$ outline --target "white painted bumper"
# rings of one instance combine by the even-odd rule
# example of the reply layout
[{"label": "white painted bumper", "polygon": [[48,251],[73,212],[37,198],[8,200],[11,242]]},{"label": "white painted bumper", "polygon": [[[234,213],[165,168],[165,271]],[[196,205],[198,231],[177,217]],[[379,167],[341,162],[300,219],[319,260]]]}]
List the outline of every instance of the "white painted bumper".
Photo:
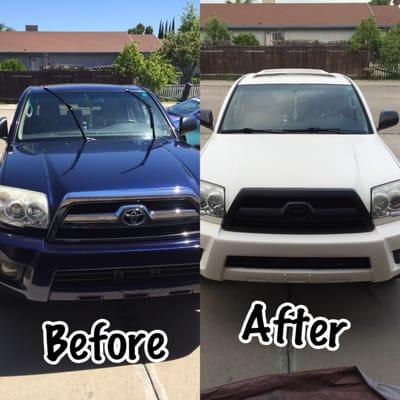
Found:
[{"label": "white painted bumper", "polygon": [[[373,231],[364,233],[342,234],[296,235],[286,234],[267,234],[232,232],[223,230],[219,224],[201,220],[201,247],[203,251],[200,266],[200,272],[204,277],[215,280],[230,280],[264,282],[315,283],[371,281],[376,282],[388,280],[400,273],[400,264],[395,263],[393,255],[394,250],[400,249],[400,221],[379,225]],[[267,269],[237,268],[225,267],[226,256],[284,257],[370,257],[371,269],[331,269],[327,270],[303,269]]]}]

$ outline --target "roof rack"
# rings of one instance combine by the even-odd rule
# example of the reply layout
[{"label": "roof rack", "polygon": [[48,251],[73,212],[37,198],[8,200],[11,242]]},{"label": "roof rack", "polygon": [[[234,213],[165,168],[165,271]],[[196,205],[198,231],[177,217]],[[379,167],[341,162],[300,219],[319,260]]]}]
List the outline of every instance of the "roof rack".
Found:
[{"label": "roof rack", "polygon": [[335,76],[323,70],[319,69],[266,69],[254,74],[254,78],[258,77],[273,76],[294,76],[292,75],[301,76],[311,76],[330,77],[334,78]]}]

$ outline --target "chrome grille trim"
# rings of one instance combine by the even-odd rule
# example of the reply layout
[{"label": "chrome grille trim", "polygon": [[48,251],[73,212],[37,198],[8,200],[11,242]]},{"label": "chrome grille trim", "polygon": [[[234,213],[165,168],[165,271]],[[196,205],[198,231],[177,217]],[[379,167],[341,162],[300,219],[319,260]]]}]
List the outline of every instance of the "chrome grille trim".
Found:
[{"label": "chrome grille trim", "polygon": [[[67,218],[68,211],[73,205],[86,204],[96,204],[108,202],[125,202],[128,206],[131,202],[156,200],[165,201],[169,201],[179,200],[190,201],[193,205],[193,209],[181,209],[179,213],[174,210],[154,210],[152,221],[163,221],[167,222],[176,219],[177,214],[180,214],[177,220],[190,219],[199,218],[199,198],[192,190],[177,187],[167,188],[145,190],[111,191],[72,193],[65,196],[56,212],[49,229],[47,237],[47,241],[73,242],[90,241],[95,242],[99,240],[95,239],[73,239],[57,238],[57,233]],[[198,229],[195,231],[190,231],[179,234],[141,237],[119,238],[101,238],[101,241],[147,240],[152,239],[157,240],[179,238],[177,239],[188,238],[199,233]],[[101,217],[106,217],[107,222],[114,221],[114,213],[94,213],[88,218],[91,220],[84,223],[99,223]],[[77,214],[71,214],[72,219],[66,223],[70,223],[74,218],[76,223]],[[150,211],[149,217],[152,215]]]},{"label": "chrome grille trim", "polygon": [[[74,223],[93,223],[116,222],[120,219],[123,212],[126,208],[135,207],[135,205],[129,205],[122,207],[114,213],[80,214],[69,214],[63,219],[63,224]],[[196,209],[178,209],[164,210],[149,210],[148,213],[149,216],[152,221],[171,220],[183,219],[190,218],[196,218],[200,216]]]}]

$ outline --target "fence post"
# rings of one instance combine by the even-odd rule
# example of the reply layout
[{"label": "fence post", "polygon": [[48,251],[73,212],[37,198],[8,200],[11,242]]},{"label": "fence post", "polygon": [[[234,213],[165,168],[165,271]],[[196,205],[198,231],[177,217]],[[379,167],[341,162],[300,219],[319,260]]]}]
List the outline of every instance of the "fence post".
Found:
[{"label": "fence post", "polygon": [[181,102],[187,100],[190,94],[191,88],[192,88],[192,84],[190,82],[186,82],[183,90],[182,95],[180,100]]}]

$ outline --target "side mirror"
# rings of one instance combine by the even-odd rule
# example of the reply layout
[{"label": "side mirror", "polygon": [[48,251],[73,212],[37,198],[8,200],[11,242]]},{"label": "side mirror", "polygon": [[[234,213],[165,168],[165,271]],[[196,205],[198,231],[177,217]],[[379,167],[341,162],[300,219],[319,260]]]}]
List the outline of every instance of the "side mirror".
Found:
[{"label": "side mirror", "polygon": [[213,129],[213,114],[211,110],[207,109],[201,109],[200,112],[200,124],[210,129]]},{"label": "side mirror", "polygon": [[187,132],[197,129],[198,123],[196,118],[192,116],[189,116],[185,117],[181,117],[179,121],[179,133],[182,135]]},{"label": "side mirror", "polygon": [[399,121],[399,115],[396,111],[392,110],[386,110],[381,112],[379,120],[379,124],[377,129],[380,130],[386,129],[390,127],[395,126]]},{"label": "side mirror", "polygon": [[8,125],[7,120],[5,117],[1,117],[3,118],[0,118],[0,139],[8,140]]}]

